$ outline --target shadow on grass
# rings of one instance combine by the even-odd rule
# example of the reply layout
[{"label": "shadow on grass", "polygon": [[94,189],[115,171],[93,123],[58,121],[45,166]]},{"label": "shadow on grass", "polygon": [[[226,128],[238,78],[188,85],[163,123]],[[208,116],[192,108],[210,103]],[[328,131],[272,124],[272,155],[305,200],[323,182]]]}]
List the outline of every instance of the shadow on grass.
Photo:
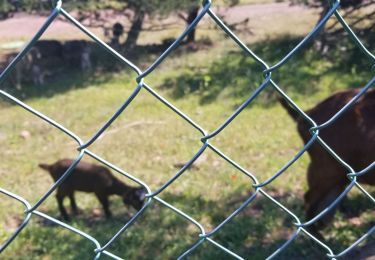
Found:
[{"label": "shadow on grass", "polygon": [[[369,203],[368,203],[370,199],[365,195],[361,193],[349,198],[345,198],[341,204],[340,211],[344,214],[346,218],[351,218],[360,216],[361,213],[369,209]],[[375,196],[375,192],[374,188],[371,189],[365,188],[372,196]],[[374,219],[374,223],[375,225],[375,221]]]},{"label": "shadow on grass", "polygon": [[[175,259],[188,249],[198,240],[199,229],[185,219],[169,209],[154,201],[142,216],[109,247],[108,251],[126,259]],[[296,229],[293,225],[293,219],[263,196],[259,196],[256,200],[249,204],[244,210],[212,237],[218,243],[247,259],[265,259],[278,249],[282,244],[286,242]],[[15,251],[19,258],[24,254],[35,257],[46,257],[72,259],[88,259],[94,257],[94,245],[80,236],[55,225],[47,225],[38,219],[36,225],[32,224],[25,229],[18,238],[13,251],[6,250],[4,256],[12,257]],[[93,218],[89,213],[85,212],[79,217],[74,219],[70,224],[95,238],[103,245],[131,218],[131,213],[123,207],[120,202],[113,204],[114,218],[108,220],[102,217]],[[194,201],[193,212],[202,214],[197,220],[201,222],[201,218],[208,220],[214,228],[230,214],[227,209],[234,204],[238,205],[247,198],[236,198],[232,195],[220,202],[208,200],[199,196],[190,196],[165,193],[163,197],[165,200],[178,208],[188,201]],[[327,252],[305,236],[301,234],[288,248],[279,255],[277,259],[324,259]],[[189,259],[228,259],[229,255],[206,241],[190,255]],[[286,205],[297,215],[303,214],[303,201],[286,193],[279,195],[276,191],[271,193],[274,198]],[[335,248],[344,249],[345,245],[335,238],[335,241],[327,241],[327,244]],[[368,224],[364,224],[356,228],[358,235],[368,229]],[[53,216],[58,214],[56,210],[52,210],[46,214]],[[355,204],[358,199],[355,198],[348,203]],[[346,230],[342,230],[343,239]],[[27,250],[20,250],[26,245]]]},{"label": "shadow on grass", "polygon": [[[352,46],[347,50],[333,49],[326,55],[322,55],[309,43],[295,54],[290,61],[273,72],[272,79],[284,90],[293,95],[308,96],[324,88],[329,88],[333,90],[344,87],[361,87],[370,77],[369,62],[358,58],[363,56],[360,51]],[[170,90],[173,98],[180,98],[190,94],[197,94],[200,98],[201,105],[212,102],[223,92],[227,90],[226,94],[235,97],[248,97],[263,81],[262,67],[252,58],[241,50],[229,52],[218,60],[213,62],[209,68],[196,66],[189,68],[181,75],[175,78],[170,78],[164,81],[162,87]],[[251,48],[256,54],[271,66],[278,62],[300,42],[302,38],[286,36],[273,40],[268,40],[255,44]],[[267,88],[265,98],[259,102],[266,105],[274,101],[271,88]]]},{"label": "shadow on grass", "polygon": [[[69,58],[50,56],[43,57],[39,60],[37,65],[40,66],[46,75],[46,82],[42,85],[37,85],[32,83],[30,72],[24,71],[26,65],[21,62],[16,65],[22,73],[18,76],[15,71],[11,72],[0,86],[0,89],[16,97],[21,100],[26,100],[38,97],[51,97],[71,90],[93,86],[102,84],[111,80],[114,73],[123,72],[128,74],[133,73],[131,79],[135,80],[136,74],[128,67],[120,62],[115,58],[96,44],[90,41],[77,41],[65,42],[65,45],[70,43],[74,44],[77,48],[80,46],[90,46],[91,52],[90,58],[92,66],[92,71],[81,71],[80,49],[73,49],[74,53],[70,55],[64,55]],[[138,45],[125,57],[141,67],[152,62],[163,52],[168,48],[174,39],[167,39],[160,44]],[[212,43],[207,40],[203,40],[192,44],[183,44],[173,55],[182,56],[190,52],[205,48]],[[5,58],[11,61],[10,57],[15,57],[18,53],[8,53]],[[0,72],[6,67],[9,63],[2,63],[0,66]],[[16,87],[16,77],[20,77],[20,87]],[[50,41],[40,41],[39,44],[47,43]]]},{"label": "shadow on grass", "polygon": [[15,88],[12,84],[3,84],[0,89],[4,91],[9,94],[23,101],[24,101],[38,97],[47,97],[47,98],[73,90],[78,89],[85,88],[89,86],[93,86],[102,84],[109,81],[113,75],[101,73],[100,75],[87,73],[83,74],[78,72],[71,71],[67,71],[56,76],[52,77],[42,86],[31,84],[25,84],[19,89]]},{"label": "shadow on grass", "polygon": [[[8,74],[0,85],[0,89],[16,97],[21,100],[26,100],[38,97],[49,97],[69,91],[94,85],[99,85],[108,81],[112,78],[112,72],[118,70],[118,66],[112,57],[108,57],[104,51],[94,43],[86,41],[68,41],[63,43],[56,41],[41,40],[37,42],[38,46],[33,49],[22,59],[18,62],[13,70]],[[83,52],[83,47],[91,49],[89,62],[91,69],[81,70],[81,52]],[[0,73],[18,53],[14,53],[8,53],[3,55],[4,61],[0,66]],[[44,79],[44,83],[35,83],[35,78],[40,75]],[[67,49],[62,46],[71,46]]]}]

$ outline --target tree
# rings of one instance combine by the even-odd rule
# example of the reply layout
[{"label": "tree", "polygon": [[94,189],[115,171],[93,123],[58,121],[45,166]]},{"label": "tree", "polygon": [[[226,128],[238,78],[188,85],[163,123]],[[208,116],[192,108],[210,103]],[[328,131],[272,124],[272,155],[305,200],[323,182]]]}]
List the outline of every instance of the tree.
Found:
[{"label": "tree", "polygon": [[[351,28],[367,42],[368,47],[373,48],[375,44],[374,40],[369,37],[375,33],[375,9],[370,7],[375,6],[375,0],[340,0],[340,12],[342,12],[344,18],[348,21]],[[318,36],[319,50],[325,53],[332,46],[334,42],[339,42],[336,40],[341,39],[339,43],[344,43],[342,36],[345,32],[344,28],[340,26],[337,20],[333,23],[325,26]],[[321,21],[329,9],[330,8],[329,1],[325,0],[296,0],[293,2],[306,5],[312,8],[320,8],[321,10],[317,24]]]},{"label": "tree", "polygon": [[[188,2],[184,1],[182,5],[176,1],[175,0],[175,4],[180,5],[180,10],[182,7],[182,9],[187,11],[187,15],[185,15],[181,13],[178,14],[179,17],[185,21],[187,26],[191,24],[195,19],[198,15],[199,10],[201,1],[197,0],[193,0]],[[195,41],[196,30],[194,28],[187,37],[186,42],[186,43],[190,43]],[[233,6],[238,4],[240,0],[224,0],[225,4],[229,6]]]},{"label": "tree", "polygon": [[[114,15],[123,15],[125,10],[131,10],[131,14],[127,13],[130,20],[131,24],[127,32],[127,37],[122,47],[125,50],[130,50],[134,48],[143,26],[146,16],[152,17],[157,15],[164,16],[174,12],[179,13],[179,17],[183,19],[187,25],[191,24],[197,16],[203,0],[175,1],[177,0],[63,0],[63,7],[70,10],[78,10],[78,20],[88,22],[90,26],[94,26],[103,27],[106,21],[106,17],[101,16],[100,11],[105,10],[112,10]],[[35,12],[36,9],[38,12],[50,10],[52,0],[1,0],[3,4],[0,7],[0,17],[6,18],[13,13],[17,11]],[[187,42],[195,41],[195,29],[187,36]],[[223,0],[229,5],[236,5],[240,0]]]},{"label": "tree", "polygon": [[[132,49],[135,45],[143,25],[146,16],[162,15],[166,15],[177,9],[181,10],[181,9],[191,5],[190,2],[197,6],[199,2],[198,0],[188,1],[183,1],[185,4],[179,4],[178,1],[172,0],[64,0],[63,3],[64,8],[71,10],[78,10],[78,20],[83,21],[87,21],[90,23],[94,23],[99,26],[104,24],[105,20],[101,18],[98,10],[112,10],[116,14],[121,14],[126,10],[131,10],[131,25],[128,31],[128,35],[124,45],[124,49]],[[0,0],[0,18],[6,19],[14,13],[18,11],[31,12],[36,12],[46,11],[51,9],[51,0]]]}]

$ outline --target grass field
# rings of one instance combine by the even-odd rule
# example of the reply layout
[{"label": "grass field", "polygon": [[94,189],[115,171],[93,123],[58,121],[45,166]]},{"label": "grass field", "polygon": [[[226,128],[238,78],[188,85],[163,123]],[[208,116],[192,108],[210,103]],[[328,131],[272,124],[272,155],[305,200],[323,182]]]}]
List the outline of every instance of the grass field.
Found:
[{"label": "grass field", "polygon": [[[199,32],[199,37],[206,41],[208,36],[212,44],[194,52],[180,49],[175,52],[144,81],[209,132],[215,130],[250,94],[262,81],[262,69],[217,30],[206,33]],[[138,96],[102,137],[88,149],[147,183],[155,191],[179,170],[174,165],[188,161],[201,147],[200,134],[185,121],[143,89]],[[117,73],[82,74],[77,72],[61,75],[43,87],[24,86],[23,90],[5,89],[69,129],[87,141],[128,97],[136,86],[134,75],[127,68]],[[76,143],[57,130],[18,107],[2,99],[0,104],[1,110],[0,139],[1,147],[0,185],[34,203],[53,185],[51,177],[36,166],[41,162],[51,163],[60,158],[77,156]],[[285,164],[303,145],[295,130],[295,124],[275,100],[275,93],[269,88],[221,133],[210,142],[256,176],[259,181],[264,181]],[[252,182],[211,151],[206,151],[202,161],[160,194],[161,198],[198,220],[209,232],[250,196]],[[340,50],[333,50],[334,59],[322,57],[309,45],[272,77],[302,108],[307,109],[337,90],[363,86],[371,77],[364,57],[355,52],[349,60]],[[189,248],[197,239],[200,230],[155,201],[143,216],[110,247],[110,251],[126,259],[173,259]],[[272,253],[294,233],[293,219],[264,197],[258,196],[245,210],[213,237],[218,242],[247,259],[263,259]],[[35,216],[14,242],[1,255],[0,259],[88,259],[94,256],[92,244],[76,235]],[[119,198],[113,197],[111,208],[114,214],[113,219],[107,220],[102,216],[100,205],[91,194],[78,193],[76,198],[82,214],[72,220],[71,225],[86,232],[103,244],[126,223],[135,210],[123,206]],[[334,252],[342,250],[368,230],[374,217],[371,204],[355,189],[350,195],[351,200],[347,202],[360,216],[350,217],[338,212],[334,223],[323,233]],[[315,22],[310,12],[309,18],[292,33],[287,25],[287,17],[280,17],[278,36],[239,34],[254,51],[272,65],[279,60],[301,40]],[[271,195],[304,220],[303,195],[306,189],[305,174],[309,159],[305,154],[301,159],[265,189]],[[23,208],[12,200],[0,194],[0,244],[11,234],[23,218]],[[304,236],[301,236],[280,255],[280,259],[320,259],[327,253]],[[228,259],[227,255],[206,242],[191,255],[191,259]],[[52,195],[38,209],[56,218],[59,214],[55,199]],[[142,55],[135,62],[145,68],[156,56]],[[270,24],[264,23],[256,31],[265,31]],[[121,176],[117,176],[131,185],[135,185]],[[84,160],[94,162],[88,156]],[[375,189],[366,187],[371,192]]]}]

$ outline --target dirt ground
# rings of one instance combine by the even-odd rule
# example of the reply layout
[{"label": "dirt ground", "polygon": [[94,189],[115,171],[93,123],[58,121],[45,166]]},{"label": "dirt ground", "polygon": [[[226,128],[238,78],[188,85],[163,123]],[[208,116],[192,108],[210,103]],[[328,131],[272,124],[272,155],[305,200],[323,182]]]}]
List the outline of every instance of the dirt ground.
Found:
[{"label": "dirt ground", "polygon": [[[225,17],[225,20],[229,23],[235,23],[243,20],[249,18],[249,26],[254,29],[261,28],[263,24],[272,25],[269,29],[278,28],[277,19],[284,17],[289,17],[291,22],[298,18],[302,24],[301,15],[314,15],[313,11],[299,5],[292,6],[288,3],[271,3],[269,4],[262,4],[244,5],[227,8],[212,8],[218,14]],[[26,14],[17,14],[12,18],[4,21],[0,21],[0,43],[7,43],[15,41],[26,41],[31,38],[40,27],[46,19],[46,17]],[[57,19],[47,31],[43,37],[47,39],[54,39],[67,40],[76,39],[78,34],[76,28],[69,23],[61,19]],[[179,24],[182,28],[184,24],[182,20],[172,15],[167,19],[149,20],[145,23],[145,27],[149,27],[152,24]],[[98,28],[91,28],[92,32],[99,34],[99,36],[103,36],[103,30]],[[122,18],[122,22],[127,26],[128,22]],[[120,17],[112,19],[115,20],[120,20]]]}]

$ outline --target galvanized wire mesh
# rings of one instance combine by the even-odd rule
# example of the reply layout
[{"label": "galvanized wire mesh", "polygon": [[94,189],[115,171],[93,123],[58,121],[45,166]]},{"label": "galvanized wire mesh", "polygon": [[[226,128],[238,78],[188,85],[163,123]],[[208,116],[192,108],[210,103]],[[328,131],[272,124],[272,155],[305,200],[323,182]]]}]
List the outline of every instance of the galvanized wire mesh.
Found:
[{"label": "galvanized wire mesh", "polygon": [[[209,243],[236,258],[241,259],[243,258],[217,242],[211,237],[220,231],[227,223],[231,221],[260,194],[269,199],[275,206],[280,208],[295,220],[295,232],[290,238],[267,258],[271,259],[278,255],[298,237],[304,234],[327,252],[327,257],[333,259],[344,256],[375,231],[375,225],[342,252],[334,252],[329,246],[309,232],[306,227],[315,223],[332,210],[345,196],[355,186],[375,204],[375,200],[357,181],[358,177],[367,173],[375,167],[375,162],[359,172],[354,171],[350,165],[341,158],[320,138],[319,133],[322,129],[330,126],[349,109],[375,83],[375,77],[370,80],[357,95],[325,123],[318,125],[291,100],[272,78],[272,74],[285,64],[312,39],[332,16],[336,18],[357,45],[371,61],[375,63],[375,56],[367,50],[348,25],[338,11],[340,4],[338,0],[330,2],[330,8],[325,16],[313,30],[291,51],[280,61],[273,66],[269,66],[240,40],[211,9],[211,0],[203,2],[203,7],[196,18],[186,29],[155,62],[144,71],[125,58],[92,33],[62,8],[62,2],[58,0],[51,14],[33,38],[0,75],[0,84],[4,82],[7,76],[34,45],[54,20],[59,16],[63,16],[119,61],[132,69],[137,74],[135,88],[133,92],[123,104],[89,141],[83,142],[78,136],[55,121],[34,109],[13,96],[1,90],[0,94],[61,131],[76,142],[78,146],[79,154],[75,161],[59,180],[33,205],[21,197],[4,188],[0,188],[1,193],[23,204],[26,210],[23,222],[11,236],[0,248],[0,253],[12,243],[34,215],[47,219],[74,233],[79,235],[92,242],[95,246],[95,260],[103,255],[118,259],[122,259],[108,251],[108,247],[142,215],[152,203],[157,203],[173,211],[198,228],[201,232],[195,243],[178,257],[185,258],[204,243]],[[209,133],[163,97],[156,92],[152,87],[145,83],[145,78],[157,68],[198,24],[204,16],[209,16],[247,55],[251,57],[262,66],[264,79],[260,86],[212,133]],[[137,96],[142,91],[148,92],[159,101],[177,114],[194,128],[201,133],[202,146],[196,154],[169,180],[155,191],[151,190],[148,185],[93,153],[89,148],[120,115]],[[107,243],[101,244],[93,237],[73,227],[39,211],[38,208],[69,175],[85,154],[89,156],[144,187],[148,192],[146,203]],[[296,155],[269,179],[260,183],[255,176],[210,143],[210,139],[218,135],[263,91],[267,88],[277,92],[311,125],[310,130],[312,137]],[[208,233],[200,223],[187,214],[163,200],[158,195],[181,176],[206,150],[211,150],[240,172],[247,176],[254,189],[245,202],[216,227]],[[295,214],[266,192],[263,188],[283,174],[285,170],[298,160],[312,144],[317,142],[350,173],[347,176],[350,183],[340,195],[326,208],[313,218],[303,223]]]}]

